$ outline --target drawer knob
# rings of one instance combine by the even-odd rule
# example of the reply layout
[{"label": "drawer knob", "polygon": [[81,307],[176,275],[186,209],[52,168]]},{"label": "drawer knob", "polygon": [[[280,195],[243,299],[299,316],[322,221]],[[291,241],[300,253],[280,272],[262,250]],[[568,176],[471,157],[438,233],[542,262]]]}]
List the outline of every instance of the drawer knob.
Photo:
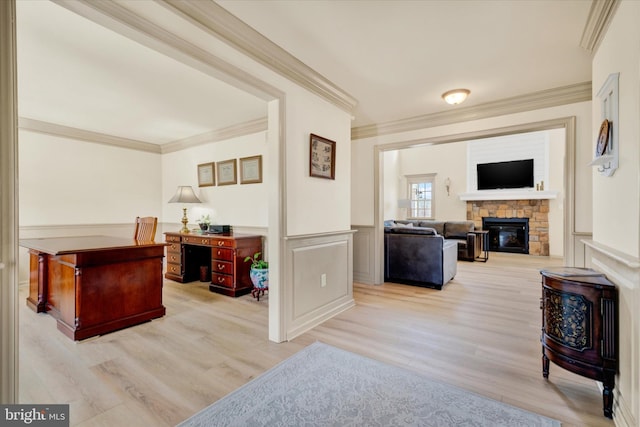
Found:
[{"label": "drawer knob", "polygon": [[224,282],[224,278],[222,277],[218,277],[218,281],[219,283],[223,283]]},{"label": "drawer knob", "polygon": [[223,246],[224,245],[224,241],[218,241],[217,245],[219,246]]},{"label": "drawer knob", "polygon": [[217,264],[218,271],[219,270],[223,270],[225,268],[224,264]]}]

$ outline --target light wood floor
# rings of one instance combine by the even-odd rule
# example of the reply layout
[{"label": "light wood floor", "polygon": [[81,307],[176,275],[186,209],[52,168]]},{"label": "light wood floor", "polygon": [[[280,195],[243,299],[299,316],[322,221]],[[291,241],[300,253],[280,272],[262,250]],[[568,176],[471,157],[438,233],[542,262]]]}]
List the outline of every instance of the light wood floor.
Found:
[{"label": "light wood floor", "polygon": [[385,362],[413,370],[431,379],[449,383],[497,400],[562,421],[563,426],[614,426],[613,422],[603,417],[601,395],[596,383],[552,365],[549,381],[541,376],[540,321],[540,268],[560,264],[556,259],[492,253],[488,264],[459,262],[456,278],[441,291],[390,283],[379,286],[354,284],[355,307],[290,342],[278,344],[267,341],[268,296],[257,303],[250,295],[235,299],[211,293],[202,282],[183,284],[165,281],[164,301],[168,314],[161,319],[82,342],[73,342],[57,331],[55,322],[50,316],[29,311],[24,303],[27,290],[21,288],[20,315],[20,397],[21,403],[70,403],[72,426],[172,426],[212,403],[316,340]]}]

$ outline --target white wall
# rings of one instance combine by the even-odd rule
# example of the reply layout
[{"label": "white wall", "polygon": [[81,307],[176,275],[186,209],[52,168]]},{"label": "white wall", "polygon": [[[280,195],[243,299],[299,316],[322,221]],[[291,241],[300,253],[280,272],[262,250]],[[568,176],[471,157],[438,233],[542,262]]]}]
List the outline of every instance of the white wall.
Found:
[{"label": "white wall", "polygon": [[640,267],[640,181],[640,25],[640,1],[621,1],[603,39],[593,58],[592,77],[594,96],[590,145],[593,154],[599,126],[603,118],[597,93],[611,73],[619,73],[619,167],[611,177],[603,176],[593,168],[593,238],[595,249],[592,253],[591,266],[605,273],[618,289],[619,329],[619,373],[614,391],[614,419],[617,426],[640,426]]},{"label": "white wall", "polygon": [[26,131],[19,131],[19,192],[20,226],[82,224],[126,223],[132,224],[136,216],[161,216],[161,178],[160,155],[151,153],[68,139]]},{"label": "white wall", "polygon": [[[324,101],[310,96],[301,89],[289,91],[287,98],[287,119],[286,174],[287,196],[287,235],[301,235],[350,229],[351,163],[350,140],[350,116]],[[336,142],[336,155],[335,180],[326,179],[309,176],[310,134],[312,133]]]},{"label": "white wall", "polygon": [[[466,143],[458,142],[399,150],[401,162],[400,172],[402,176],[410,175],[435,173],[435,184],[433,194],[435,198],[434,218],[438,220],[466,220],[466,203],[460,200],[456,193],[465,192],[466,172]],[[448,176],[451,181],[450,193],[448,196],[444,182]],[[406,197],[407,187],[406,180],[401,183],[400,192]]]},{"label": "white wall", "polygon": [[[503,145],[521,142],[527,143],[532,142],[527,138],[534,137],[542,144],[539,162],[541,166],[535,178],[536,183],[545,180],[545,189],[558,191],[558,198],[550,200],[549,222],[550,246],[550,256],[562,257],[564,248],[563,239],[563,206],[564,196],[563,181],[565,150],[565,129],[555,129],[547,131],[470,141],[464,141],[404,149],[384,152],[384,195],[385,219],[401,217],[391,216],[394,212],[391,208],[396,197],[403,198],[406,192],[406,181],[397,176],[432,173],[436,173],[435,193],[435,218],[441,220],[466,220],[466,202],[460,200],[458,194],[476,190],[475,180],[469,177],[471,170],[467,162],[469,145],[474,143],[480,150],[484,144],[490,144],[500,152],[504,152]],[[450,196],[447,195],[444,182],[447,177],[451,179]],[[495,158],[487,157],[483,161],[501,161],[505,158]],[[400,157],[399,165],[387,163],[394,162],[396,154]]]},{"label": "white wall", "polygon": [[[374,176],[374,146],[404,142],[450,135],[455,135],[541,121],[576,116],[576,148],[575,161],[576,165],[575,176],[576,185],[575,192],[576,207],[575,212],[575,232],[591,233],[591,199],[591,169],[586,166],[593,156],[593,147],[591,141],[591,101],[573,104],[461,123],[418,130],[414,131],[355,140],[352,144],[352,189],[352,209],[351,216],[353,224],[373,225],[374,217],[374,190],[373,186]],[[456,182],[452,179],[452,191],[460,192]]]},{"label": "white wall", "polygon": [[[597,93],[611,73],[619,72],[619,167],[611,178],[601,175],[592,167],[593,179],[594,201],[593,207],[594,223],[594,240],[636,257],[640,256],[640,193],[638,177],[640,173],[640,130],[639,126],[640,108],[640,82],[639,78],[640,56],[640,28],[637,24],[640,13],[640,3],[633,1],[622,1],[620,7],[615,16],[614,22],[593,59],[593,89],[594,95],[592,135],[596,135],[602,119]],[[595,151],[595,136],[591,136],[591,151]]]},{"label": "white wall", "polygon": [[[549,143],[548,174],[548,181],[545,181],[545,190],[557,191],[558,195],[556,199],[549,199],[549,244],[550,256],[557,257],[562,257],[564,252],[564,241],[563,237],[564,229],[564,201],[566,194],[564,190],[565,156],[565,129],[555,129],[547,131]],[[584,169],[584,164],[578,164],[577,167]]]},{"label": "white wall", "polygon": [[386,220],[395,219],[406,219],[407,213],[407,208],[398,208],[398,200],[407,198],[406,191],[402,187],[404,182],[406,187],[406,180],[402,178],[399,161],[400,150],[388,151],[383,153],[384,158],[382,175],[381,179],[385,198],[384,203],[384,214],[383,218]]},{"label": "white wall", "polygon": [[[224,224],[236,226],[261,227],[268,227],[268,196],[267,187],[268,165],[266,132],[254,134],[210,143],[162,155],[162,217],[164,222],[180,224],[183,205],[168,203],[179,185],[191,185],[203,204],[188,204],[189,227],[197,227],[196,222],[202,214],[209,214],[213,224]],[[224,161],[236,158],[237,184],[218,186],[216,177],[216,186],[198,187],[197,164]],[[262,155],[263,183],[241,184],[239,158]]]}]

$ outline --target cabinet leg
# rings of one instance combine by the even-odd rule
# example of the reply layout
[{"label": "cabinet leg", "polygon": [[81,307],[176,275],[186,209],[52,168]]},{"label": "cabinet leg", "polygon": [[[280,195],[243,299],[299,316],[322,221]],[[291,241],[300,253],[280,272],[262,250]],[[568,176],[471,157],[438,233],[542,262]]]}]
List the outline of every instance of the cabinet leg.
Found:
[{"label": "cabinet leg", "polygon": [[542,358],[542,371],[544,379],[549,377],[549,366],[550,362],[547,356],[543,353]]},{"label": "cabinet leg", "polygon": [[604,416],[608,418],[612,418],[613,414],[612,409],[613,404],[613,400],[614,378],[605,378],[603,382],[603,408]]}]

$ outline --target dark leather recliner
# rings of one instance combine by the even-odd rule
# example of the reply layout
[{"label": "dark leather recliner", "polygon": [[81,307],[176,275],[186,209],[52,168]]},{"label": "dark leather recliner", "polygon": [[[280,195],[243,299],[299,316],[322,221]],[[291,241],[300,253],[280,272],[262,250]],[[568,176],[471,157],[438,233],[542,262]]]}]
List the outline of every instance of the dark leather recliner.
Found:
[{"label": "dark leather recliner", "polygon": [[407,227],[397,228],[385,228],[384,263],[385,281],[429,287],[440,289],[457,274],[457,245],[455,241],[445,240],[442,235],[437,235],[433,229],[428,229]]}]

